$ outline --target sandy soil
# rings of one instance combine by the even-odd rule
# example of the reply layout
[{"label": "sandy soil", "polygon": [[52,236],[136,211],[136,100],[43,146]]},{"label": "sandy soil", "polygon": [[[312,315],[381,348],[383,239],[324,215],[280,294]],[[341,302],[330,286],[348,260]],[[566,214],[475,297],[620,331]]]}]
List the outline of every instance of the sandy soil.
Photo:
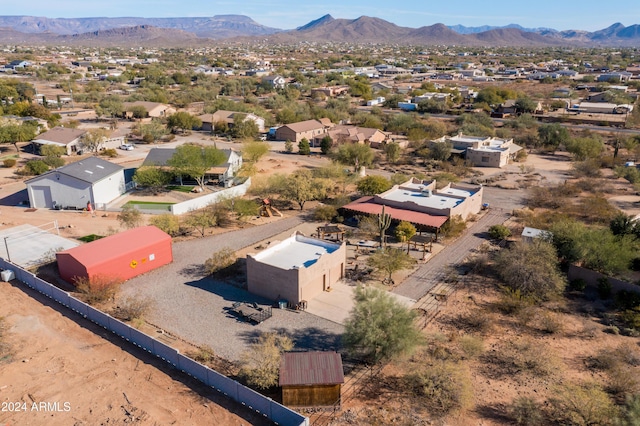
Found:
[{"label": "sandy soil", "polygon": [[0,425],[121,425],[128,424],[151,425],[201,425],[205,424],[228,425],[270,424],[256,414],[226,399],[194,380],[165,367],[162,362],[142,351],[134,348],[89,322],[71,314],[62,313],[49,306],[49,301],[41,302],[42,298],[3,281],[0,285],[3,302],[0,306],[0,317],[4,317],[6,331],[4,340],[10,345],[12,352],[9,362],[0,363]]}]

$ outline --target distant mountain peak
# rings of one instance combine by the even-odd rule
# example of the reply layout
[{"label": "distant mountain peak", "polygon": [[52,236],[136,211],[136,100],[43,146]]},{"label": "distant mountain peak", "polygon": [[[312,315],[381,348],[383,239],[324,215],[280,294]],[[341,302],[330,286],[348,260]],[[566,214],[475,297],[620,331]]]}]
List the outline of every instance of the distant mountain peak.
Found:
[{"label": "distant mountain peak", "polygon": [[325,25],[334,21],[336,20],[329,14],[327,14],[323,16],[304,25],[295,29],[298,31],[303,31],[312,29]]}]

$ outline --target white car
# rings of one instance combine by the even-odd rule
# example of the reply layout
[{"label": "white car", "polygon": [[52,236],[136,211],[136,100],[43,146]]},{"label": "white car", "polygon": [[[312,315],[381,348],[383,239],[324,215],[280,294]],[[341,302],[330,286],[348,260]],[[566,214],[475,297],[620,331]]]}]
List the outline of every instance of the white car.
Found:
[{"label": "white car", "polygon": [[134,150],[134,146],[130,144],[121,144],[119,148],[123,150],[125,150],[129,151]]}]

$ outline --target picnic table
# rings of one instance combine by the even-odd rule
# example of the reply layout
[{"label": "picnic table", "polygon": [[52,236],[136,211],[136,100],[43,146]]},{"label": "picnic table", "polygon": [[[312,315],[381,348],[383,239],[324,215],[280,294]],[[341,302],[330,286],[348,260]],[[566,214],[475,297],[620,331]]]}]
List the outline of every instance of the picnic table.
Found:
[{"label": "picnic table", "polygon": [[271,307],[261,307],[254,303],[252,304],[239,302],[235,302],[232,306],[232,310],[240,316],[248,321],[252,321],[256,323],[260,323],[265,320],[272,316]]}]

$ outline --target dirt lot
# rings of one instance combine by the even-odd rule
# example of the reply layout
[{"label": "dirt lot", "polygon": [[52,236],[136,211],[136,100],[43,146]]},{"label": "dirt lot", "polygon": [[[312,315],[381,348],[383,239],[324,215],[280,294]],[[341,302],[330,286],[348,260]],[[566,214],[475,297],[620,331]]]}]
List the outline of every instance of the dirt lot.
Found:
[{"label": "dirt lot", "polygon": [[[148,425],[169,424],[192,425],[212,424],[225,425],[269,424],[256,414],[220,396],[194,380],[167,368],[162,362],[141,350],[136,349],[91,323],[76,316],[49,306],[52,302],[30,291],[2,282],[0,286],[3,302],[0,306],[0,317],[4,317],[6,331],[4,339],[11,349],[11,356],[0,363],[0,400],[3,405],[0,414],[0,424],[31,425],[71,424],[76,425],[118,425],[131,424]],[[50,404],[40,410],[42,402]]]}]

